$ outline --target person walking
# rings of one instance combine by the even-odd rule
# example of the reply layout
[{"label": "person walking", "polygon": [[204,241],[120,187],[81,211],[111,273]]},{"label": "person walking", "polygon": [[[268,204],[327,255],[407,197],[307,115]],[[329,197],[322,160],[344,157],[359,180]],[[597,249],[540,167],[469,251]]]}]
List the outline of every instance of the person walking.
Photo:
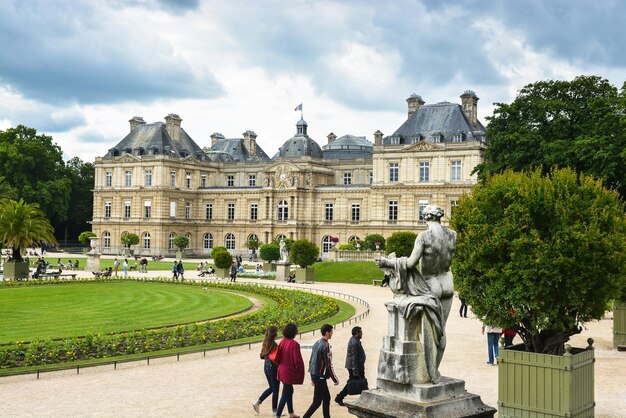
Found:
[{"label": "person walking", "polygon": [[115,277],[119,276],[118,275],[118,271],[120,263],[119,262],[117,258],[114,258],[114,262],[113,264]]},{"label": "person walking", "polygon": [[264,373],[269,386],[252,405],[253,408],[256,413],[260,413],[259,407],[266,398],[271,394],[272,396],[272,407],[273,415],[276,415],[276,411],[278,402],[279,389],[280,383],[277,378],[277,371],[278,367],[268,356],[273,350],[277,348],[276,338],[278,333],[278,328],[275,326],[270,326],[267,330],[262,345],[260,357],[264,362]]},{"label": "person walking", "polygon": [[279,345],[279,357],[277,375],[278,380],[283,384],[282,394],[276,410],[276,418],[281,417],[285,404],[289,413],[289,418],[301,418],[294,413],[293,404],[293,394],[294,390],[293,385],[301,385],[304,380],[304,364],[300,349],[299,343],[294,339],[298,332],[297,324],[289,323],[282,330],[283,338]]},{"label": "person walking", "polygon": [[184,268],[182,260],[180,260],[177,265],[177,272],[178,276],[181,281],[184,281]]},{"label": "person walking", "polygon": [[123,266],[123,274],[126,279],[128,276],[128,260],[126,259],[124,259]]},{"label": "person walking", "polygon": [[352,336],[348,343],[345,366],[349,373],[349,377],[348,382],[335,398],[335,402],[341,406],[345,406],[342,400],[349,394],[348,387],[348,383],[354,380],[365,379],[365,365],[366,355],[361,343],[361,340],[363,335],[362,328],[356,325],[352,330]]},{"label": "person walking", "polygon": [[328,324],[323,324],[320,330],[323,337],[315,343],[312,348],[312,352],[309,364],[309,371],[314,389],[313,401],[303,416],[303,418],[310,418],[322,404],[323,418],[330,418],[330,400],[331,398],[327,383],[327,379],[332,379],[336,387],[339,382],[333,369],[332,358],[332,348],[328,341],[332,338],[333,332],[333,327]]},{"label": "person walking", "polygon": [[238,266],[237,259],[233,259],[230,270],[230,281],[232,282],[236,282],[236,278],[238,270]]},{"label": "person walking", "polygon": [[463,296],[460,294],[459,293],[459,297],[461,304],[459,311],[460,316],[466,318],[467,318],[467,313],[468,307]]},{"label": "person walking", "polygon": [[175,259],[171,268],[171,270],[173,274],[173,279],[176,280],[178,279],[178,265],[176,260]]},{"label": "person walking", "polygon": [[482,329],[483,336],[486,328],[487,332],[488,352],[488,364],[492,365],[496,365],[495,362],[499,354],[498,343],[502,330],[501,328],[495,326],[487,325],[483,324]]},{"label": "person walking", "polygon": [[516,331],[512,329],[507,329],[502,330],[502,334],[504,338],[504,347],[508,347],[512,345],[513,345],[513,340],[516,335]]}]

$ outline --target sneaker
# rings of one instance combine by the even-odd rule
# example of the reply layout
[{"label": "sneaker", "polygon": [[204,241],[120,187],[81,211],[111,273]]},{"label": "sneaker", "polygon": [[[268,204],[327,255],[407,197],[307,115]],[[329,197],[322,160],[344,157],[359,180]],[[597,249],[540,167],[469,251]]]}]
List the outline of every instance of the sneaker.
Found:
[{"label": "sneaker", "polygon": [[342,399],[337,396],[336,398],[335,396],[335,402],[341,406],[345,406],[344,401],[343,403],[343,399]]},{"label": "sneaker", "polygon": [[254,410],[257,414],[260,413],[259,406],[260,405],[258,401],[257,401],[253,403],[252,406]]}]

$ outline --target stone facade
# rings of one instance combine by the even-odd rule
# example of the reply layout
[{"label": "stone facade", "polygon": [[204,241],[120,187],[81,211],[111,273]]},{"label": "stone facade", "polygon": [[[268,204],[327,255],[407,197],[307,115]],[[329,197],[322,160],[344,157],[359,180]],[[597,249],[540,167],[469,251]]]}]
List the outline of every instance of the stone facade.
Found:
[{"label": "stone facade", "polygon": [[387,237],[396,231],[421,231],[427,225],[420,219],[421,209],[428,204],[440,205],[449,214],[462,195],[469,192],[477,179],[471,172],[482,159],[485,148],[484,127],[475,119],[477,98],[472,91],[463,94],[464,105],[445,103],[427,105],[415,94],[409,102],[409,117],[395,133],[387,138],[377,131],[370,149],[363,137],[328,135],[328,143],[349,144],[344,147],[321,147],[307,135],[304,119],[297,122],[297,134],[286,142],[274,158],[269,158],[260,147],[255,132],[246,131],[242,138],[228,139],[217,133],[211,136],[211,147],[203,150],[183,130],[180,116],[169,114],[165,123],[146,124],[139,116],[130,120],[131,132],[105,156],[96,158],[92,230],[100,239],[102,254],[116,254],[122,251],[120,237],[123,232],[135,232],[141,239],[134,253],[145,255],[174,255],[171,238],[181,234],[190,237],[190,253],[208,255],[213,246],[220,245],[229,248],[233,254],[247,255],[246,241],[254,234],[265,244],[281,236],[296,239],[306,238],[316,243],[325,255],[331,246],[330,237],[338,237],[340,244],[375,232]]}]

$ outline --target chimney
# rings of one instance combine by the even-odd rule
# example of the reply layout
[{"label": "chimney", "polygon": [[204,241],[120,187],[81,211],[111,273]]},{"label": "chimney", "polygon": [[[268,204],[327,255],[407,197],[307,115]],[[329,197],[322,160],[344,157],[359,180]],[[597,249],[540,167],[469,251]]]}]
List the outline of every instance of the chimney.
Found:
[{"label": "chimney", "polygon": [[180,115],[169,113],[165,118],[166,125],[166,129],[170,137],[174,141],[179,141],[180,137],[180,132],[182,119],[178,116]]},{"label": "chimney", "polygon": [[211,147],[214,147],[217,142],[221,140],[225,139],[224,135],[220,134],[222,133],[215,132],[210,136],[211,140]]},{"label": "chimney", "polygon": [[243,133],[244,143],[245,148],[246,148],[251,156],[257,155],[256,154],[256,142],[257,134],[253,131],[247,130],[247,131]]},{"label": "chimney", "polygon": [[383,144],[383,133],[379,130],[377,130],[374,134],[374,145],[377,146],[382,146]]},{"label": "chimney", "polygon": [[473,90],[467,90],[461,95],[462,103],[462,108],[464,113],[471,123],[472,125],[476,125],[478,121],[477,118],[477,102],[479,99],[476,95]]},{"label": "chimney", "polygon": [[410,116],[415,113],[416,110],[420,107],[425,104],[425,103],[420,96],[414,93],[410,95],[408,99],[406,99],[408,106],[408,117],[412,117]]},{"label": "chimney", "polygon": [[331,144],[337,137],[332,131],[331,133],[327,135],[328,143],[329,144]]},{"label": "chimney", "polygon": [[130,126],[130,130],[131,132],[135,129],[134,128],[140,125],[146,124],[146,123],[142,117],[138,116],[134,116],[133,118],[129,120]]}]

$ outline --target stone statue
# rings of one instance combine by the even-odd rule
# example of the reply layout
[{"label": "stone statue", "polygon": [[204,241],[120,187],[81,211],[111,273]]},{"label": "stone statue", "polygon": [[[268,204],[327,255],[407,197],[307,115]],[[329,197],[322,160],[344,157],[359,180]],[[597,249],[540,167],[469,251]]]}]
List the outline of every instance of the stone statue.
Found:
[{"label": "stone statue", "polygon": [[288,252],[286,248],[286,245],[283,239],[281,239],[279,243],[280,255],[280,262],[287,263],[288,261]]},{"label": "stone statue", "polygon": [[[377,260],[378,266],[391,276],[390,287],[394,294],[394,302],[387,304],[390,311],[397,308],[397,314],[405,323],[400,328],[404,331],[404,335],[391,336],[400,341],[410,341],[423,342],[418,352],[423,350],[423,356],[428,376],[410,376],[420,370],[410,370],[405,378],[400,380],[404,383],[424,383],[428,381],[438,384],[440,377],[438,370],[446,345],[445,325],[451,308],[453,296],[453,277],[450,269],[456,242],[456,232],[440,225],[440,220],[443,215],[443,208],[429,204],[424,210],[424,217],[429,228],[417,236],[411,256],[396,258],[394,253],[390,257]],[[399,365],[406,364],[404,360],[395,360],[398,364]],[[390,361],[394,361],[392,355]]]}]

